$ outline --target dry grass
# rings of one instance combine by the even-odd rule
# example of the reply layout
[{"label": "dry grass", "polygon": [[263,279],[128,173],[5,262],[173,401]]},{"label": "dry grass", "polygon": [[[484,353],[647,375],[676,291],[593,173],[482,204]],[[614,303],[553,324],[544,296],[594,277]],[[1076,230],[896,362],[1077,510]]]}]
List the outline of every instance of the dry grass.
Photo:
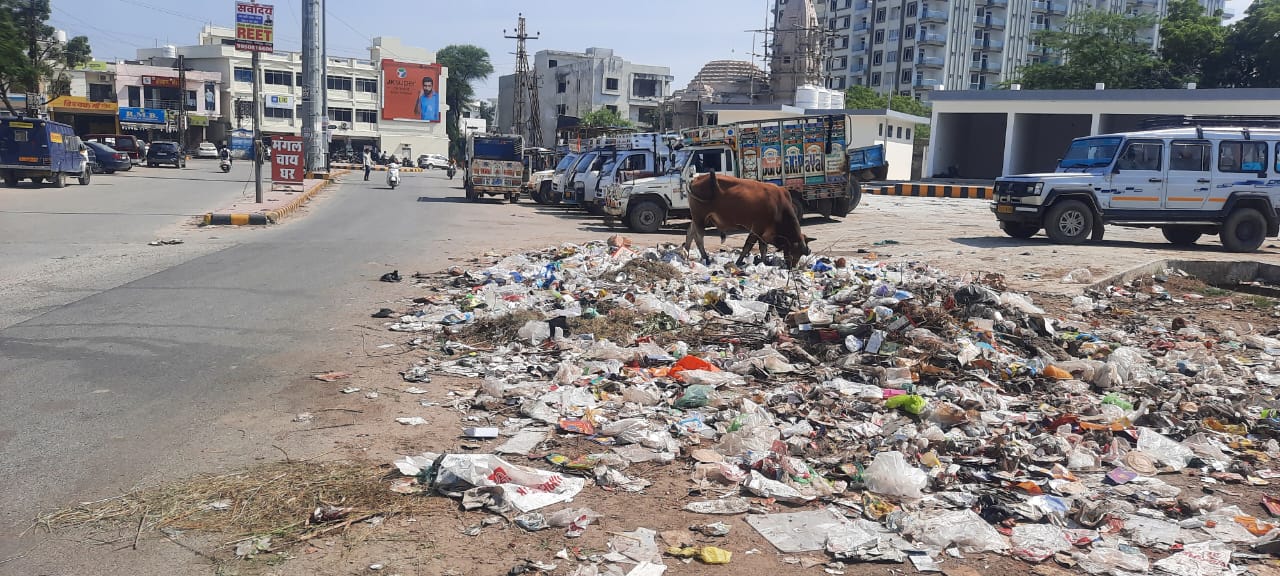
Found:
[{"label": "dry grass", "polygon": [[489,317],[478,319],[462,333],[463,338],[473,343],[482,342],[501,344],[517,340],[519,331],[527,322],[544,319],[541,313],[531,310],[519,310],[514,312],[494,317]]},{"label": "dry grass", "polygon": [[[371,464],[348,462],[321,463],[292,461],[260,465],[237,473],[200,477],[165,485],[137,490],[120,496],[52,512],[38,517],[34,527],[51,531],[76,528],[103,529],[136,528],[139,535],[162,529],[190,530],[230,535],[237,540],[249,535],[269,535],[287,542],[303,541],[372,517],[419,513],[438,507],[430,498],[393,493],[389,490],[388,469]],[[324,504],[352,509],[345,516],[319,524],[310,522],[311,511]],[[226,510],[213,510],[208,504],[220,501],[230,503]]]},{"label": "dry grass", "polygon": [[682,277],[680,270],[666,262],[650,260],[643,258],[633,258],[616,271],[605,273],[601,278],[612,282],[620,273],[626,275],[632,284],[652,284],[660,280],[674,280]]},{"label": "dry grass", "polygon": [[624,345],[629,344],[640,331],[641,327],[635,323],[643,318],[639,313],[629,309],[615,309],[607,314],[588,319],[580,317],[571,319],[568,323],[571,331],[576,334],[591,333],[598,340],[606,339],[617,344]]}]

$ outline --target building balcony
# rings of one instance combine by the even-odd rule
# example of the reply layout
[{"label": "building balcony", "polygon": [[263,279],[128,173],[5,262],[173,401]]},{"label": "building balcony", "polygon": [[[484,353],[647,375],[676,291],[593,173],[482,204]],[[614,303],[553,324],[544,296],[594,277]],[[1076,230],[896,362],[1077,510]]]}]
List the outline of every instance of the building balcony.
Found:
[{"label": "building balcony", "polygon": [[1005,8],[1008,4],[1008,0],[987,0],[985,3],[986,6],[992,7],[996,7]]},{"label": "building balcony", "polygon": [[918,89],[932,89],[937,88],[943,85],[942,80],[930,78],[916,78],[913,84],[914,87]]},{"label": "building balcony", "polygon": [[1049,29],[1049,23],[1047,22],[1040,23],[1036,22],[1030,22],[1030,29],[1033,31],[1043,31]]},{"label": "building balcony", "polygon": [[1003,41],[991,39],[987,40],[974,39],[971,45],[975,48],[985,50],[1002,50],[1004,45]]},{"label": "building balcony", "polygon": [[923,68],[941,68],[945,66],[945,59],[941,57],[926,57],[922,56],[917,58],[916,63],[917,66]]},{"label": "building balcony", "polygon": [[1059,15],[1063,15],[1067,14],[1067,6],[1062,4],[1050,4],[1048,8],[1048,12],[1052,14]]},{"label": "building balcony", "polygon": [[927,22],[946,23],[949,19],[949,13],[939,10],[925,10],[920,13],[919,18],[919,22]]},{"label": "building balcony", "polygon": [[1001,69],[1001,64],[998,62],[986,62],[984,63],[971,63],[970,70],[974,72],[979,72],[983,73],[996,74],[1000,73]]},{"label": "building balcony", "polygon": [[989,15],[985,17],[975,17],[974,22],[976,26],[981,27],[999,28],[1002,29],[1005,25],[1005,20],[998,18],[994,18]]},{"label": "building balcony", "polygon": [[872,8],[872,2],[866,1],[862,1],[854,3],[854,10],[868,10]]},{"label": "building balcony", "polygon": [[851,29],[855,32],[864,32],[868,30],[869,26],[867,22],[860,22],[854,23]]},{"label": "building balcony", "polygon": [[866,68],[864,64],[854,64],[850,66],[849,71],[852,74],[861,74],[865,72]]},{"label": "building balcony", "polygon": [[944,46],[946,43],[946,34],[928,33],[918,34],[918,44],[923,45],[933,45]]}]

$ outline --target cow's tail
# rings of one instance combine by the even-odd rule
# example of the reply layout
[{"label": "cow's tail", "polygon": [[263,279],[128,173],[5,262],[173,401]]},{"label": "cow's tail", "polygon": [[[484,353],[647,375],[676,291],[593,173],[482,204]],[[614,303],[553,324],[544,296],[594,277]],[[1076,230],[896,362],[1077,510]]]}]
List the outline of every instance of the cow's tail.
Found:
[{"label": "cow's tail", "polygon": [[705,203],[712,203],[719,193],[719,187],[715,171],[710,171],[706,187],[690,187],[690,195],[699,201]]}]

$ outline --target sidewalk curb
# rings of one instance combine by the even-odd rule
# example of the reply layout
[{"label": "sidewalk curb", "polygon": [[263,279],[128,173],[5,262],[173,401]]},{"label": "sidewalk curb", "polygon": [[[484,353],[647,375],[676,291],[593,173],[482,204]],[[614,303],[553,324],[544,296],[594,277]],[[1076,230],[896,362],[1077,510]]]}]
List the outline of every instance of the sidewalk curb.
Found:
[{"label": "sidewalk curb", "polygon": [[993,187],[976,185],[951,185],[908,183],[899,183],[877,188],[870,188],[868,192],[878,195],[941,198],[970,199],[980,199],[989,200],[993,199]]},{"label": "sidewalk curb", "polygon": [[224,214],[206,213],[203,218],[203,225],[265,225],[277,223],[289,214],[296,210],[320,191],[332,183],[334,177],[346,174],[350,170],[338,169],[332,172],[320,183],[299,195],[283,206],[273,210],[255,213],[240,213]]}]

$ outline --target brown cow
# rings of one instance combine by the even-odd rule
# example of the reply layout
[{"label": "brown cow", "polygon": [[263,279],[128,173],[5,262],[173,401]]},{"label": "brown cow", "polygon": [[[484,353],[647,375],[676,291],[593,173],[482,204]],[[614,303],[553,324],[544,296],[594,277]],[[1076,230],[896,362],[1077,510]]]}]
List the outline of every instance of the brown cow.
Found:
[{"label": "brown cow", "polygon": [[717,176],[715,172],[695,178],[689,185],[691,221],[683,247],[687,252],[691,244],[696,244],[706,263],[710,264],[710,257],[704,246],[705,226],[714,224],[724,242],[726,232],[741,228],[748,232],[746,243],[737,261],[738,265],[742,265],[754,244],[758,241],[760,254],[764,256],[770,244],[784,252],[788,267],[795,267],[801,256],[810,254],[807,243],[811,240],[801,232],[800,223],[789,194],[784,188],[773,184],[727,176]]}]

